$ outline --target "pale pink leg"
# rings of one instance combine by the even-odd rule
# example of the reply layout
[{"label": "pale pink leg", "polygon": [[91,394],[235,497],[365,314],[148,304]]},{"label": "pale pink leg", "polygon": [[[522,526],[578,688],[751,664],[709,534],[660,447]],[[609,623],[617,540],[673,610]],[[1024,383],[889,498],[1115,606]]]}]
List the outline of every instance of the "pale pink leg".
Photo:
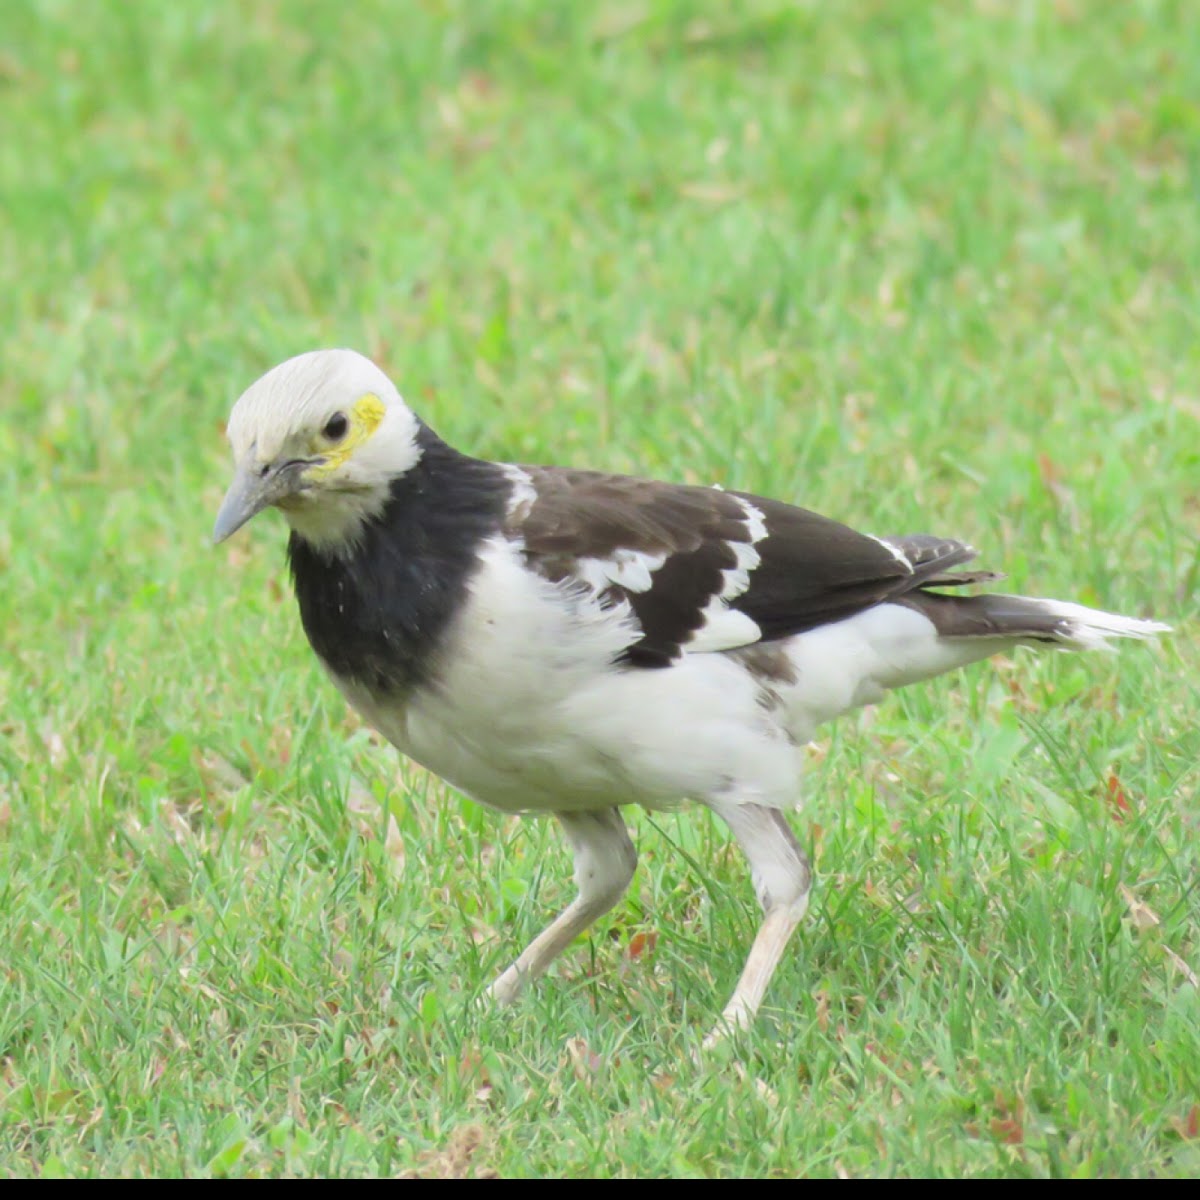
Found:
[{"label": "pale pink leg", "polygon": [[729,824],[749,862],[756,894],[765,914],[736,987],[717,1024],[705,1040],[704,1047],[709,1049],[730,1033],[751,1025],[793,931],[806,912],[812,877],[808,860],[781,811],[761,805],[709,801],[707,805]]},{"label": "pale pink leg", "polygon": [[485,996],[500,1006],[511,1004],[528,983],[539,977],[576,937],[618,902],[627,889],[636,865],[637,855],[619,811],[614,808],[590,812],[555,814],[562,826],[574,853],[577,895],[573,902],[551,923],[491,985]]}]

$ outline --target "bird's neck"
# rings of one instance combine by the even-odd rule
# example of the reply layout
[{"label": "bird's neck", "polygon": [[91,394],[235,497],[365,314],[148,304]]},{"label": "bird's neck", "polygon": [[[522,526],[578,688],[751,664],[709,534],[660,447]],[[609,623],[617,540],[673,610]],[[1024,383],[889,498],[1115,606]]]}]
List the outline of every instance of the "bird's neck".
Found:
[{"label": "bird's neck", "polygon": [[501,466],[463,456],[421,425],[421,457],[411,469],[391,480],[383,503],[359,522],[353,538],[333,546],[310,540],[294,524],[288,552],[303,624],[313,648],[334,674],[378,694],[395,695],[429,678],[446,628],[465,599],[481,545],[501,531],[512,483]]}]

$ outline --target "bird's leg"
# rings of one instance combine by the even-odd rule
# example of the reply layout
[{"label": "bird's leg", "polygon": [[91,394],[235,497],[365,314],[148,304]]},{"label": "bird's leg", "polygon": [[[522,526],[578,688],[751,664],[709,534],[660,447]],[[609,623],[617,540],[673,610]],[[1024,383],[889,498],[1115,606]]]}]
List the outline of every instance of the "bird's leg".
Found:
[{"label": "bird's leg", "polygon": [[544,973],[549,966],[576,937],[602,915],[613,907],[626,891],[636,866],[637,854],[618,810],[614,808],[599,811],[556,813],[574,853],[577,895],[570,905],[530,944],[518,958],[488,989],[487,997],[500,1005],[507,1005],[516,999],[526,984]]},{"label": "bird's leg", "polygon": [[710,1048],[731,1032],[748,1027],[753,1020],[790,937],[807,908],[812,879],[810,864],[782,812],[776,809],[750,803],[738,804],[725,799],[706,803],[730,826],[750,865],[755,892],[765,914],[736,987],[716,1026],[705,1040],[704,1048]]}]

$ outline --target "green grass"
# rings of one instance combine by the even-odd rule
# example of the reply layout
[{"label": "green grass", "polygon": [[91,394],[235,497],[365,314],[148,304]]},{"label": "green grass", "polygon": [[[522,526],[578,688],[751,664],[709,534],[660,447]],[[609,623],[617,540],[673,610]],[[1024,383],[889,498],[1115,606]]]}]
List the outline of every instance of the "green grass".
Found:
[{"label": "green grass", "polygon": [[[1200,26],[1190,3],[677,3],[673,1],[128,4],[8,0],[0,14],[0,1174],[45,1174],[1177,1175],[1200,1172],[1200,962],[1197,587],[1200,580]],[[880,533],[926,530],[970,538],[1017,589],[1161,616],[1179,629],[1162,647],[1085,657],[1021,655],[913,689],[832,730],[814,754],[801,830],[819,871],[813,908],[739,1056],[689,1057],[731,990],[759,915],[741,861],[706,814],[632,818],[642,862],[630,896],[510,1015],[476,1011],[475,995],[570,894],[570,866],[552,825],[488,815],[402,762],[349,715],[304,646],[282,564],[283,523],[273,515],[215,551],[206,540],[229,470],[220,424],[240,389],[285,355],[345,343],[376,355],[437,430],[474,453],[734,484],[794,500]]]}]

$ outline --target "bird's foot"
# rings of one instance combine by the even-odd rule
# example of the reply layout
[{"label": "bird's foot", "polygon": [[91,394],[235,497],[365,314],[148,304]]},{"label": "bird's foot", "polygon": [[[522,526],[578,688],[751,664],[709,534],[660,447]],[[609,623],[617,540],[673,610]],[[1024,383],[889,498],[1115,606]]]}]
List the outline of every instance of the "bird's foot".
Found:
[{"label": "bird's foot", "polygon": [[709,1052],[737,1033],[749,1027],[754,1022],[755,1010],[735,997],[726,1007],[715,1025],[702,1042],[701,1053]]},{"label": "bird's foot", "polygon": [[511,1006],[520,996],[527,982],[527,976],[514,965],[507,969],[486,989],[477,1002],[480,1008],[503,1008]]}]

